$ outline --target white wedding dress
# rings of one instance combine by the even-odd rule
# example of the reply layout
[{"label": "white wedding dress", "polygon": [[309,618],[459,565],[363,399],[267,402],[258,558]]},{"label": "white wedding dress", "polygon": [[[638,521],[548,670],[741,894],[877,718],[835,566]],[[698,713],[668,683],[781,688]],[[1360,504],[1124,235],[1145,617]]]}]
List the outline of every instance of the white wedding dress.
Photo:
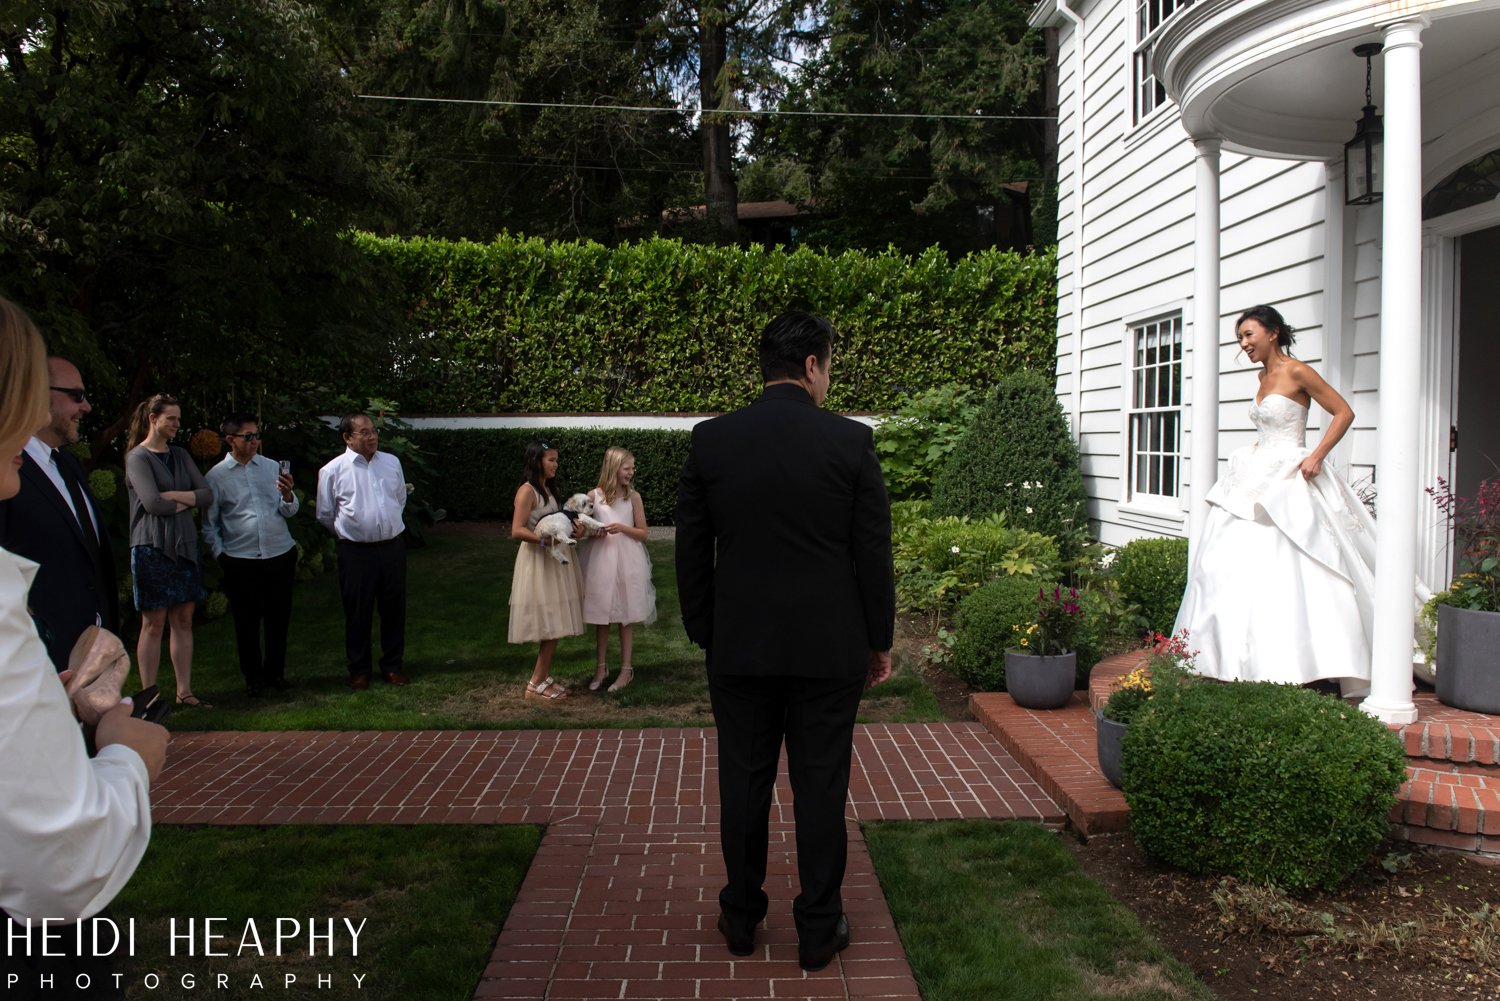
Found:
[{"label": "white wedding dress", "polygon": [[1197,651],[1196,671],[1210,677],[1300,684],[1321,679],[1339,679],[1347,696],[1369,688],[1373,623],[1375,521],[1353,490],[1327,466],[1309,482],[1301,474],[1308,409],[1286,396],[1271,394],[1250,408],[1250,418],[1260,434],[1255,444],[1235,450],[1226,473],[1207,494],[1210,510],[1200,540],[1194,547],[1193,565],[1173,632],[1187,629],[1187,648]]}]

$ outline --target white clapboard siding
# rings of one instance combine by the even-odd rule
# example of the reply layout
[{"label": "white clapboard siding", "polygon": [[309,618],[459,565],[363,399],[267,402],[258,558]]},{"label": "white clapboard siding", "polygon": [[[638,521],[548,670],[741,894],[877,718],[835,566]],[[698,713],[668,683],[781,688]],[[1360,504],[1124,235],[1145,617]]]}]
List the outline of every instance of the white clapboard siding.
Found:
[{"label": "white clapboard siding", "polygon": [[[1070,414],[1078,394],[1078,441],[1092,520],[1101,540],[1114,545],[1148,534],[1185,535],[1187,519],[1124,504],[1128,353],[1126,338],[1129,324],[1181,311],[1186,321],[1192,316],[1194,244],[1194,150],[1172,107],[1159,108],[1137,128],[1129,122],[1133,3],[1122,0],[1077,3],[1085,18],[1087,66],[1078,67],[1073,26],[1059,29],[1059,395]],[[1247,413],[1256,391],[1256,369],[1237,352],[1231,324],[1242,310],[1258,303],[1275,304],[1300,331],[1297,356],[1318,365],[1328,342],[1326,323],[1346,323],[1323,315],[1327,277],[1327,187],[1322,164],[1224,154],[1221,158],[1221,316],[1200,321],[1216,323],[1220,348],[1215,364],[1221,395],[1217,449],[1221,460],[1255,438]],[[1373,455],[1374,395],[1378,323],[1378,229],[1359,219],[1353,244],[1355,281],[1346,293],[1351,320],[1344,327],[1347,389],[1357,413],[1349,477],[1356,480]],[[1082,192],[1079,188],[1074,89],[1084,87]],[[1077,213],[1084,217],[1082,255],[1074,244]],[[1184,453],[1182,512],[1192,494]],[[1191,374],[1191,324],[1184,331]],[[1081,332],[1072,329],[1081,299]],[[1190,374],[1183,399],[1191,398]]]}]

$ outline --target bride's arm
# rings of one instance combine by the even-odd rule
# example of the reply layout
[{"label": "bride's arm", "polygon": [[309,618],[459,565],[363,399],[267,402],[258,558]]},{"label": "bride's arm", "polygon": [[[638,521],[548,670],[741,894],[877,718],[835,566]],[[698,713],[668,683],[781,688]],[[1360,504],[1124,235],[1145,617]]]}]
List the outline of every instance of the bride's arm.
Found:
[{"label": "bride's arm", "polygon": [[1302,462],[1301,471],[1307,480],[1320,474],[1324,459],[1345,435],[1354,421],[1354,412],[1346,400],[1323,379],[1316,371],[1306,364],[1297,365],[1292,374],[1294,381],[1320,406],[1331,415],[1331,422],[1322,435],[1318,444]]}]

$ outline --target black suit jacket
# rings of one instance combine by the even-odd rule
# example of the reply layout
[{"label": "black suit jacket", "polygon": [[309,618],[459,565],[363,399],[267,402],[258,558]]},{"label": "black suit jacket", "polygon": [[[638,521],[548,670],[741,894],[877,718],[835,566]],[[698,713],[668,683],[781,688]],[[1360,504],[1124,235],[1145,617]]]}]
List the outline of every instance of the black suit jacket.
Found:
[{"label": "black suit jacket", "polygon": [[890,509],[869,427],[820,409],[801,386],[787,383],[768,386],[751,406],[695,426],[690,453],[680,477],[676,515],[676,566],[683,623],[689,637],[707,651],[710,674],[840,677],[867,673],[869,652],[892,648],[895,608]]},{"label": "black suit jacket", "polygon": [[119,626],[117,580],[110,540],[88,484],[84,468],[76,457],[64,450],[59,453],[59,462],[68,466],[79,481],[100,530],[99,563],[96,567],[84,540],[81,527],[66,499],[28,453],[23,453],[20,491],[14,498],[0,503],[0,546],[40,564],[29,597],[29,605],[35,618],[44,626],[49,656],[60,671],[65,667],[73,645],[86,627],[101,619],[105,628],[118,633]]}]

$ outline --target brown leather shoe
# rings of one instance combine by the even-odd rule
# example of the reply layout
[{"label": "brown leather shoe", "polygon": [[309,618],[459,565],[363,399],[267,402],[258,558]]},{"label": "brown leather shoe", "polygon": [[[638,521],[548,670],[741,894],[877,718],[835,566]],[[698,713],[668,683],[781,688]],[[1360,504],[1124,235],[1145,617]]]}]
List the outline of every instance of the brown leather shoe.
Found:
[{"label": "brown leather shoe", "polygon": [[353,691],[362,691],[366,690],[370,687],[371,677],[369,674],[358,674],[350,676],[350,686]]},{"label": "brown leather shoe", "polygon": [[385,682],[398,687],[406,686],[408,682],[407,678],[399,672],[384,672],[382,676]]}]

